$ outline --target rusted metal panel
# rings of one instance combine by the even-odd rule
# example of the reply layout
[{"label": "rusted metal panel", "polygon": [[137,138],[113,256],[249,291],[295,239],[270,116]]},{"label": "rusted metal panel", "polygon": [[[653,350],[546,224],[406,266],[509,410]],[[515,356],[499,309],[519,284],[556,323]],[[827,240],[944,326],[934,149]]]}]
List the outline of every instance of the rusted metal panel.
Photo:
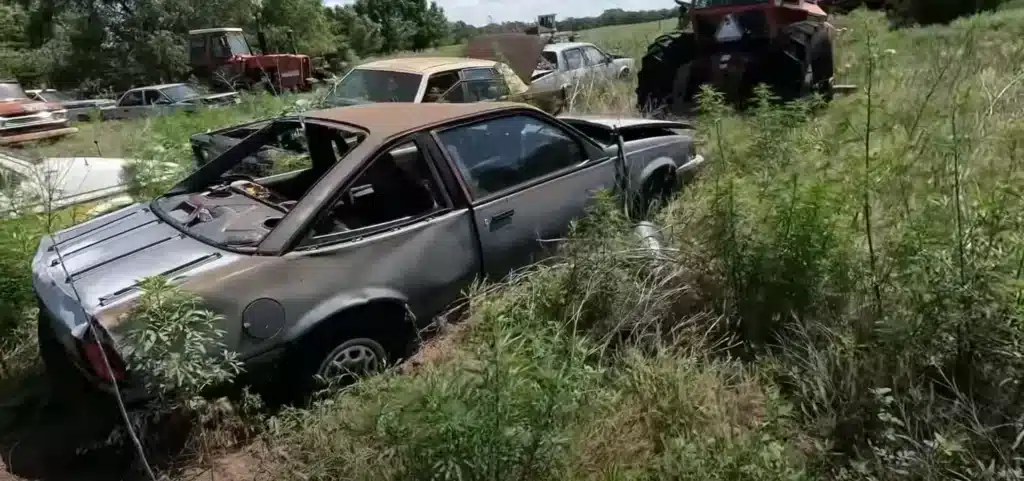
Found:
[{"label": "rusted metal panel", "polygon": [[547,40],[544,37],[519,33],[503,33],[499,34],[482,35],[474,38],[467,44],[465,56],[469,57],[496,61],[508,64],[520,79],[529,84],[531,75],[536,66]]},{"label": "rusted metal panel", "polygon": [[27,142],[59,137],[73,134],[78,132],[78,128],[74,127],[64,127],[55,129],[43,130],[29,133],[0,136],[0,145],[6,146],[19,144]]}]

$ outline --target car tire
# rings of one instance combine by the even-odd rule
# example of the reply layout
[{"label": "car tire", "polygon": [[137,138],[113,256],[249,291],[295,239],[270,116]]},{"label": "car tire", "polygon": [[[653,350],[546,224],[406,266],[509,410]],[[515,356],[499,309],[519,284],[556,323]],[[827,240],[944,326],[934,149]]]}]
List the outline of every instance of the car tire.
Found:
[{"label": "car tire", "polygon": [[674,171],[669,168],[662,168],[655,172],[646,180],[641,189],[634,207],[633,215],[636,220],[645,219],[649,217],[654,213],[667,204],[676,190],[677,183]]},{"label": "car tire", "polygon": [[[304,406],[310,404],[323,390],[345,387],[355,382],[361,377],[369,376],[379,373],[391,361],[393,356],[378,337],[369,332],[351,331],[342,331],[334,333],[312,332],[292,347],[286,356],[279,375],[279,381],[262,389],[264,398],[270,406],[283,405]],[[348,366],[334,366],[338,368],[347,367],[355,372],[350,376],[339,379],[330,379],[328,384],[317,376],[331,377],[331,363],[340,363],[350,362]]]}]

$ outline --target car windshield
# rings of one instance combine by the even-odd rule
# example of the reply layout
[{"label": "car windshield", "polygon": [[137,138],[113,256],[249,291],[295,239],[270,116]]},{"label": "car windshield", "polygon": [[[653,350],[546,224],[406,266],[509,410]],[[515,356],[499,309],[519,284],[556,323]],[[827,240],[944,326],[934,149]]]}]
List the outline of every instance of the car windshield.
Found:
[{"label": "car windshield", "polygon": [[361,69],[357,68],[353,70],[338,83],[327,99],[328,103],[335,104],[353,100],[373,102],[414,102],[422,79],[422,75],[411,73],[381,70]]},{"label": "car windshield", "polygon": [[241,140],[225,135],[214,134],[215,141],[229,144],[228,148],[194,172],[152,203],[155,212],[184,233],[222,246],[244,250],[254,248],[276,225],[276,219],[282,218],[316,183],[366,137],[363,131],[342,129],[292,117],[285,117],[253,126],[258,130]]},{"label": "car windshield", "polygon": [[550,70],[557,69],[557,53],[550,51],[545,51],[541,53],[541,57],[538,62],[537,69],[540,70]]},{"label": "car windshield", "polygon": [[45,91],[40,93],[40,96],[44,99],[51,102],[68,102],[78,100],[70,95],[62,92],[56,91]]},{"label": "car windshield", "polygon": [[181,102],[199,97],[200,95],[195,89],[187,85],[174,85],[161,89],[162,94],[163,93],[174,102]]},{"label": "car windshield", "polygon": [[0,82],[0,100],[17,99],[23,99],[27,97],[20,84],[15,82]]},{"label": "car windshield", "polygon": [[230,50],[233,55],[252,55],[247,42],[242,32],[232,32],[225,35]]}]

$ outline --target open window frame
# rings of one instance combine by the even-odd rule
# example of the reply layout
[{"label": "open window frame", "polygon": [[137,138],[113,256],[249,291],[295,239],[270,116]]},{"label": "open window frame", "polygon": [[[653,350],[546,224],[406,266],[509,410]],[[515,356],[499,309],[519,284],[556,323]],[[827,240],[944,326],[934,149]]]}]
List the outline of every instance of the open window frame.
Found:
[{"label": "open window frame", "polygon": [[[436,159],[430,144],[432,140],[429,134],[421,132],[404,136],[387,143],[376,150],[332,193],[330,200],[314,215],[312,220],[306,224],[293,247],[287,250],[295,252],[312,252],[403,228],[452,211],[455,203],[447,188],[437,163],[440,159]],[[333,215],[333,209],[377,161],[388,155],[397,148],[409,143],[413,144],[418,150],[427,167],[430,176],[426,180],[432,184],[432,191],[440,195],[435,199],[436,205],[434,209],[416,216],[408,216],[380,223],[318,235],[315,232],[316,227]]]}]

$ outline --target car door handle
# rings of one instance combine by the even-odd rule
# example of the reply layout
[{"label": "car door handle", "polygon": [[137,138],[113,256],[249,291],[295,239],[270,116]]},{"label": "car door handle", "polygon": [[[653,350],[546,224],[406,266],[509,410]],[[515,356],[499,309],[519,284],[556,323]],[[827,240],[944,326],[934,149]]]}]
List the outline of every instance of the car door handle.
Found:
[{"label": "car door handle", "polygon": [[490,231],[496,230],[504,225],[507,220],[511,219],[515,212],[513,209],[510,209],[497,214],[489,218],[486,222],[488,226]]}]

